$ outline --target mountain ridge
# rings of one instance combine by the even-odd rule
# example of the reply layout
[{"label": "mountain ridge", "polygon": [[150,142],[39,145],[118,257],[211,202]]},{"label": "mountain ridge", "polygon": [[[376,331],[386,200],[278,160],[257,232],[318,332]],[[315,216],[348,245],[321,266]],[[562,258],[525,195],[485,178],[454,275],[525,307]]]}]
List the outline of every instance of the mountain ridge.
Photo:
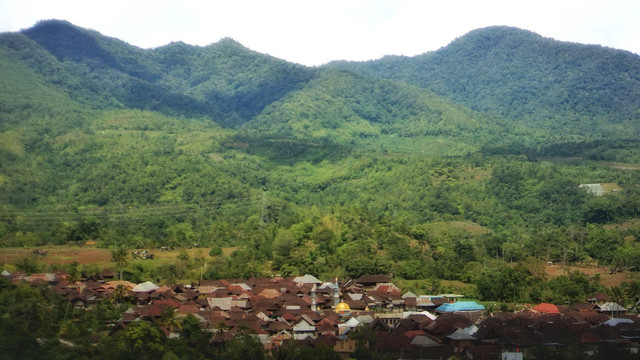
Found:
[{"label": "mountain ridge", "polygon": [[171,116],[206,117],[227,127],[237,127],[252,120],[271,104],[290,93],[301,89],[327,69],[339,68],[366,76],[402,82],[427,89],[450,100],[492,117],[503,118],[548,133],[592,137],[596,134],[607,137],[635,136],[640,134],[640,57],[632,53],[600,46],[563,42],[541,36],[531,31],[505,26],[494,26],[473,30],[440,49],[412,57],[390,56],[363,62],[334,62],[318,67],[308,67],[292,63],[250,50],[229,37],[203,47],[176,42],[151,49],[141,49],[114,38],[104,36],[95,31],[79,28],[66,21],[47,20],[17,34],[26,36],[58,59],[71,74],[67,77],[80,77],[73,82],[88,85],[88,92],[75,90],[79,95],[67,90],[74,97],[95,93],[91,98],[109,107],[119,102],[122,106],[159,111]]},{"label": "mountain ridge", "polygon": [[[557,123],[584,136],[588,131],[608,133],[608,129],[599,124],[600,120],[632,129],[637,135],[640,103],[640,56],[626,51],[607,48],[597,45],[586,45],[556,41],[522,29],[501,26],[477,29],[455,40],[448,45],[436,51],[412,57],[390,57],[361,63],[335,63],[331,65],[367,75],[405,82],[428,89],[476,110],[520,121],[531,126],[559,131]],[[617,129],[612,132],[619,136],[624,134]]]}]

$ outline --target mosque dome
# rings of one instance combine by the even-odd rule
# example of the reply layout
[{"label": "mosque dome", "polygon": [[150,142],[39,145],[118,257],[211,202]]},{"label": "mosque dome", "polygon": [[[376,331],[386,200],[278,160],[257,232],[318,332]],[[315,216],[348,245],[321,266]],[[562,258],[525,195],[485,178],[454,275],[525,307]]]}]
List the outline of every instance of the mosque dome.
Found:
[{"label": "mosque dome", "polygon": [[340,313],[341,312],[351,311],[350,310],[350,308],[348,304],[344,302],[341,302],[337,305],[336,306],[335,311]]}]

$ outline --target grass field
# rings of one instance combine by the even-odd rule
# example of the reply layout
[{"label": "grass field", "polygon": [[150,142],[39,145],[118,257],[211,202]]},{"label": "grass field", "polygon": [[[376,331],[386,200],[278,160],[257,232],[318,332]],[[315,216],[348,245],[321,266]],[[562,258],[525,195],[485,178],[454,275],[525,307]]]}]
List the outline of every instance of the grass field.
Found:
[{"label": "grass field", "polygon": [[[49,265],[55,264],[62,265],[70,264],[74,261],[81,265],[96,264],[99,268],[112,267],[111,256],[111,250],[101,248],[61,245],[57,246],[44,246],[36,248],[47,251],[47,256],[33,256],[33,248],[0,248],[0,263],[5,264],[12,264],[24,257],[33,257],[42,262]],[[155,256],[155,260],[140,260],[143,261],[153,261],[159,263],[170,261],[177,259],[180,250],[162,251],[159,249],[148,249]],[[194,257],[200,250],[205,257],[210,259],[209,252],[210,248],[209,247],[197,248],[185,249],[190,257]],[[223,248],[223,255],[227,256],[238,248],[236,247],[231,247],[227,248]]]},{"label": "grass field", "polygon": [[567,274],[568,271],[578,271],[590,277],[598,274],[601,279],[601,284],[608,288],[615,286],[619,286],[622,282],[634,279],[634,273],[627,271],[611,273],[609,268],[605,267],[589,266],[563,266],[555,264],[553,265],[549,265],[544,268],[548,279],[558,276]]}]

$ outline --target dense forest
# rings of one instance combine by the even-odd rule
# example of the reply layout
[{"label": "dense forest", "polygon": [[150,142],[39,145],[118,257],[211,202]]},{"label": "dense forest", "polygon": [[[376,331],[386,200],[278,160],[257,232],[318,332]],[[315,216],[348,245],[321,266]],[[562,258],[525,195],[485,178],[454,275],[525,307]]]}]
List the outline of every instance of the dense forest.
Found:
[{"label": "dense forest", "polygon": [[[526,283],[529,291],[520,294],[523,301],[576,299],[594,284],[577,273],[541,286],[536,268],[547,262],[595,264],[623,269],[640,269],[640,207],[640,147],[640,56],[614,49],[559,42],[519,29],[498,27],[475,30],[437,51],[410,58],[392,56],[361,63],[338,62],[311,69],[252,51],[229,38],[202,48],[177,42],[148,51],[62,21],[44,21],[23,32],[0,34],[0,246],[38,246],[48,244],[80,244],[93,239],[102,247],[148,248],[162,246],[238,247],[229,257],[214,257],[205,278],[308,273],[323,277],[386,273],[402,279],[457,280],[475,285],[479,299],[514,300],[509,284]],[[188,270],[172,267],[150,276],[164,279],[189,278]],[[594,183],[613,184],[603,196],[594,195],[578,185]],[[582,285],[578,294],[561,281]]]}]

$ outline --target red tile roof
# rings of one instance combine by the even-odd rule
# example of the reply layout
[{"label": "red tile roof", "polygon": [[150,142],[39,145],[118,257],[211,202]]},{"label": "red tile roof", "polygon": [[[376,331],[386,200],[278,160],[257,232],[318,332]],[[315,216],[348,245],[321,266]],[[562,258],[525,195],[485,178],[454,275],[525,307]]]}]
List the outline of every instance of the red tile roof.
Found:
[{"label": "red tile roof", "polygon": [[543,313],[554,314],[559,314],[560,312],[557,306],[552,304],[546,303],[542,303],[538,305],[533,307],[532,310]]}]

